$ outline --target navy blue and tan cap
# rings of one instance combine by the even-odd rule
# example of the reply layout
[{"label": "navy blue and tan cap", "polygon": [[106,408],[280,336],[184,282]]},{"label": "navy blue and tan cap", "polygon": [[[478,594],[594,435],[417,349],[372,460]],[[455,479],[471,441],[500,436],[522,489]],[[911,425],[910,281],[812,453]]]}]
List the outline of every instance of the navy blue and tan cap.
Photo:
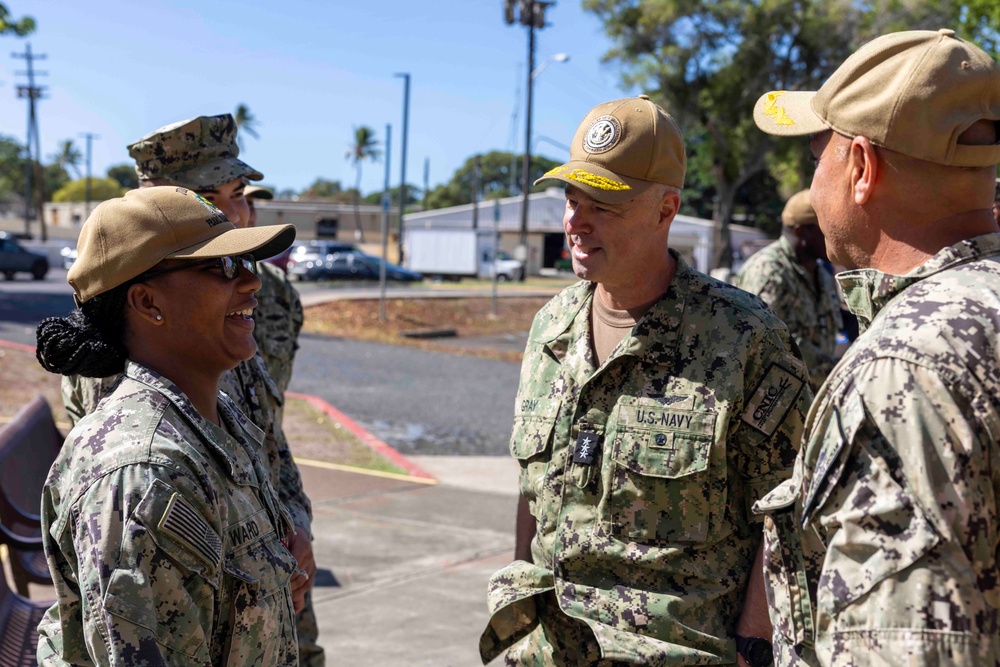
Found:
[{"label": "navy blue and tan cap", "polygon": [[535,184],[552,179],[578,187],[594,200],[610,204],[622,203],[641,194],[655,183],[683,188],[686,168],[686,156],[682,135],[674,119],[645,95],[603,103],[591,110],[577,130],[572,143],[568,162],[547,172]]},{"label": "navy blue and tan cap", "polygon": [[952,29],[918,30],[886,34],[864,45],[848,58],[817,91],[770,91],[758,99],[753,112],[755,123],[763,132],[780,136],[800,136],[832,130],[847,137],[864,136],[877,146],[930,162],[957,167],[984,167],[1000,163],[1000,145],[971,145],[960,143],[960,136],[975,123],[984,120],[1000,122],[1000,66],[985,52],[973,43],[958,38]]},{"label": "navy blue and tan cap", "polygon": [[295,227],[289,224],[239,229],[213,204],[191,190],[174,186],[157,186],[128,191],[123,197],[105,201],[96,207],[83,226],[78,243],[78,258],[68,272],[67,280],[74,289],[74,300],[81,303],[136,278],[166,259],[209,258],[248,254],[259,260],[279,254],[289,247],[295,238]]},{"label": "navy blue and tan cap", "polygon": [[241,177],[250,180],[261,180],[263,175],[238,158],[240,151],[237,141],[237,125],[231,113],[212,116],[204,116],[182,121],[157,129],[128,146],[129,155],[136,161],[136,172],[141,180],[154,182],[158,185],[171,184],[198,190],[212,189]]}]

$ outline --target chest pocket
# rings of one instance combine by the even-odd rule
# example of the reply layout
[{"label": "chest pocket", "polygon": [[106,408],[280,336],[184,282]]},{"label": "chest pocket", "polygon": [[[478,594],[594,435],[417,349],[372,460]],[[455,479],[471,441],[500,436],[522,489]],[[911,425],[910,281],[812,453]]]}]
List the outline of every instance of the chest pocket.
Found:
[{"label": "chest pocket", "polygon": [[298,649],[294,628],[295,620],[289,583],[297,567],[297,561],[278,539],[263,511],[229,530],[231,552],[226,555],[223,566],[226,576],[232,581],[234,593],[229,606],[228,637],[229,641],[227,665],[281,665],[296,664]]},{"label": "chest pocket", "polygon": [[686,397],[673,402],[667,400],[626,398],[618,404],[616,424],[608,436],[612,443],[612,457],[615,463],[610,487],[611,531],[617,538],[645,542],[700,542],[707,538],[713,508],[721,507],[719,494],[725,494],[725,473],[723,468],[720,480],[713,480],[711,463],[715,439],[716,413],[686,408],[692,402]]},{"label": "chest pocket", "polygon": [[548,450],[561,401],[552,399],[518,395],[515,407],[515,414],[510,444],[510,452],[514,458],[524,461],[538,456]]}]

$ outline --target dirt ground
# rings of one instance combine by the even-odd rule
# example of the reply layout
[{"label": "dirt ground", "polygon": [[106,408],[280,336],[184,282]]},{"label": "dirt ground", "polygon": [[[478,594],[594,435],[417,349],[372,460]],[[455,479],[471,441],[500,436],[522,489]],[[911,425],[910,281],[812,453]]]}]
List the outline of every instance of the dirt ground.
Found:
[{"label": "dirt ground", "polygon": [[426,349],[519,362],[522,353],[483,347],[458,348],[439,342],[432,338],[407,338],[402,334],[454,328],[458,337],[468,338],[527,332],[536,313],[549,300],[548,296],[535,298],[503,298],[498,301],[498,316],[492,316],[492,303],[490,299],[478,298],[392,299],[386,302],[387,322],[379,323],[379,300],[342,300],[306,308],[304,330],[312,333],[416,347]]},{"label": "dirt ground", "polygon": [[[284,420],[285,433],[295,456],[345,465],[396,473],[406,473],[382,458],[343,427],[303,400],[289,398],[286,405]],[[59,377],[45,371],[38,363],[33,353],[25,350],[0,347],[0,426],[8,422],[20,408],[39,393],[45,396],[51,407],[58,426],[65,434],[69,431],[70,425],[62,408]]]}]

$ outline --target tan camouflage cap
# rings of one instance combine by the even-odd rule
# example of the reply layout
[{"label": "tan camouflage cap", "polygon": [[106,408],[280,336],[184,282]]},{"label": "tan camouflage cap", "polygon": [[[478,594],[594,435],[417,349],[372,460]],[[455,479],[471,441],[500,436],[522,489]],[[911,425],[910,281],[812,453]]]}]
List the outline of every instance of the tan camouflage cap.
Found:
[{"label": "tan camouflage cap", "polygon": [[795,194],[787,201],[781,215],[782,225],[793,228],[806,225],[818,225],[818,218],[816,213],[811,204],[810,195],[810,190],[806,189]]},{"label": "tan camouflage cap", "polygon": [[621,203],[637,196],[656,183],[683,188],[686,167],[686,156],[682,135],[674,119],[645,95],[603,103],[592,109],[577,129],[570,150],[570,161],[545,173],[535,184],[552,178],[578,187],[595,200],[610,204]]},{"label": "tan camouflage cap", "polygon": [[274,200],[274,193],[269,189],[261,186],[251,185],[244,188],[244,196],[248,199],[257,199]]},{"label": "tan camouflage cap", "polygon": [[876,145],[920,159],[944,165],[974,167],[1000,164],[1000,145],[964,145],[958,143],[959,135],[979,120],[1000,121],[1000,68],[988,54],[974,44],[957,38],[953,30],[942,29],[937,31],[908,31],[888,34],[871,41],[849,57],[817,92],[773,91],[762,96],[754,107],[754,119],[761,131],[780,136],[806,135],[831,130],[848,137],[865,136]]},{"label": "tan camouflage cap", "polygon": [[250,254],[259,260],[279,254],[289,247],[295,238],[295,228],[290,224],[238,229],[212,203],[190,190],[174,186],[158,186],[131,190],[122,197],[105,201],[96,207],[82,228],[78,244],[78,258],[68,272],[67,279],[74,289],[74,297],[79,304],[141,275],[165,259],[184,258],[206,258]]},{"label": "tan camouflage cap", "polygon": [[142,181],[157,180],[199,190],[211,189],[240,177],[252,180],[261,180],[264,176],[238,158],[240,150],[236,141],[237,125],[231,113],[214,116],[202,116],[163,127],[143,137],[128,147],[129,155],[136,160],[136,171]]}]

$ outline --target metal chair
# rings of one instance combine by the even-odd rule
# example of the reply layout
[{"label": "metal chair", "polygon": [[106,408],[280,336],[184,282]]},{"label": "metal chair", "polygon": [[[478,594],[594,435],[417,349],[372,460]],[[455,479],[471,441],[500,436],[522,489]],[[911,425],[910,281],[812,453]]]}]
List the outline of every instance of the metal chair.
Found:
[{"label": "metal chair", "polygon": [[42,489],[49,470],[62,445],[63,438],[56,427],[47,401],[40,394],[17,413],[11,421],[0,430],[0,526],[9,537],[8,546],[11,568],[17,592],[24,597],[29,597],[28,583],[52,585],[44,555],[40,549],[21,549],[17,540],[41,537],[41,525],[39,512]]}]

